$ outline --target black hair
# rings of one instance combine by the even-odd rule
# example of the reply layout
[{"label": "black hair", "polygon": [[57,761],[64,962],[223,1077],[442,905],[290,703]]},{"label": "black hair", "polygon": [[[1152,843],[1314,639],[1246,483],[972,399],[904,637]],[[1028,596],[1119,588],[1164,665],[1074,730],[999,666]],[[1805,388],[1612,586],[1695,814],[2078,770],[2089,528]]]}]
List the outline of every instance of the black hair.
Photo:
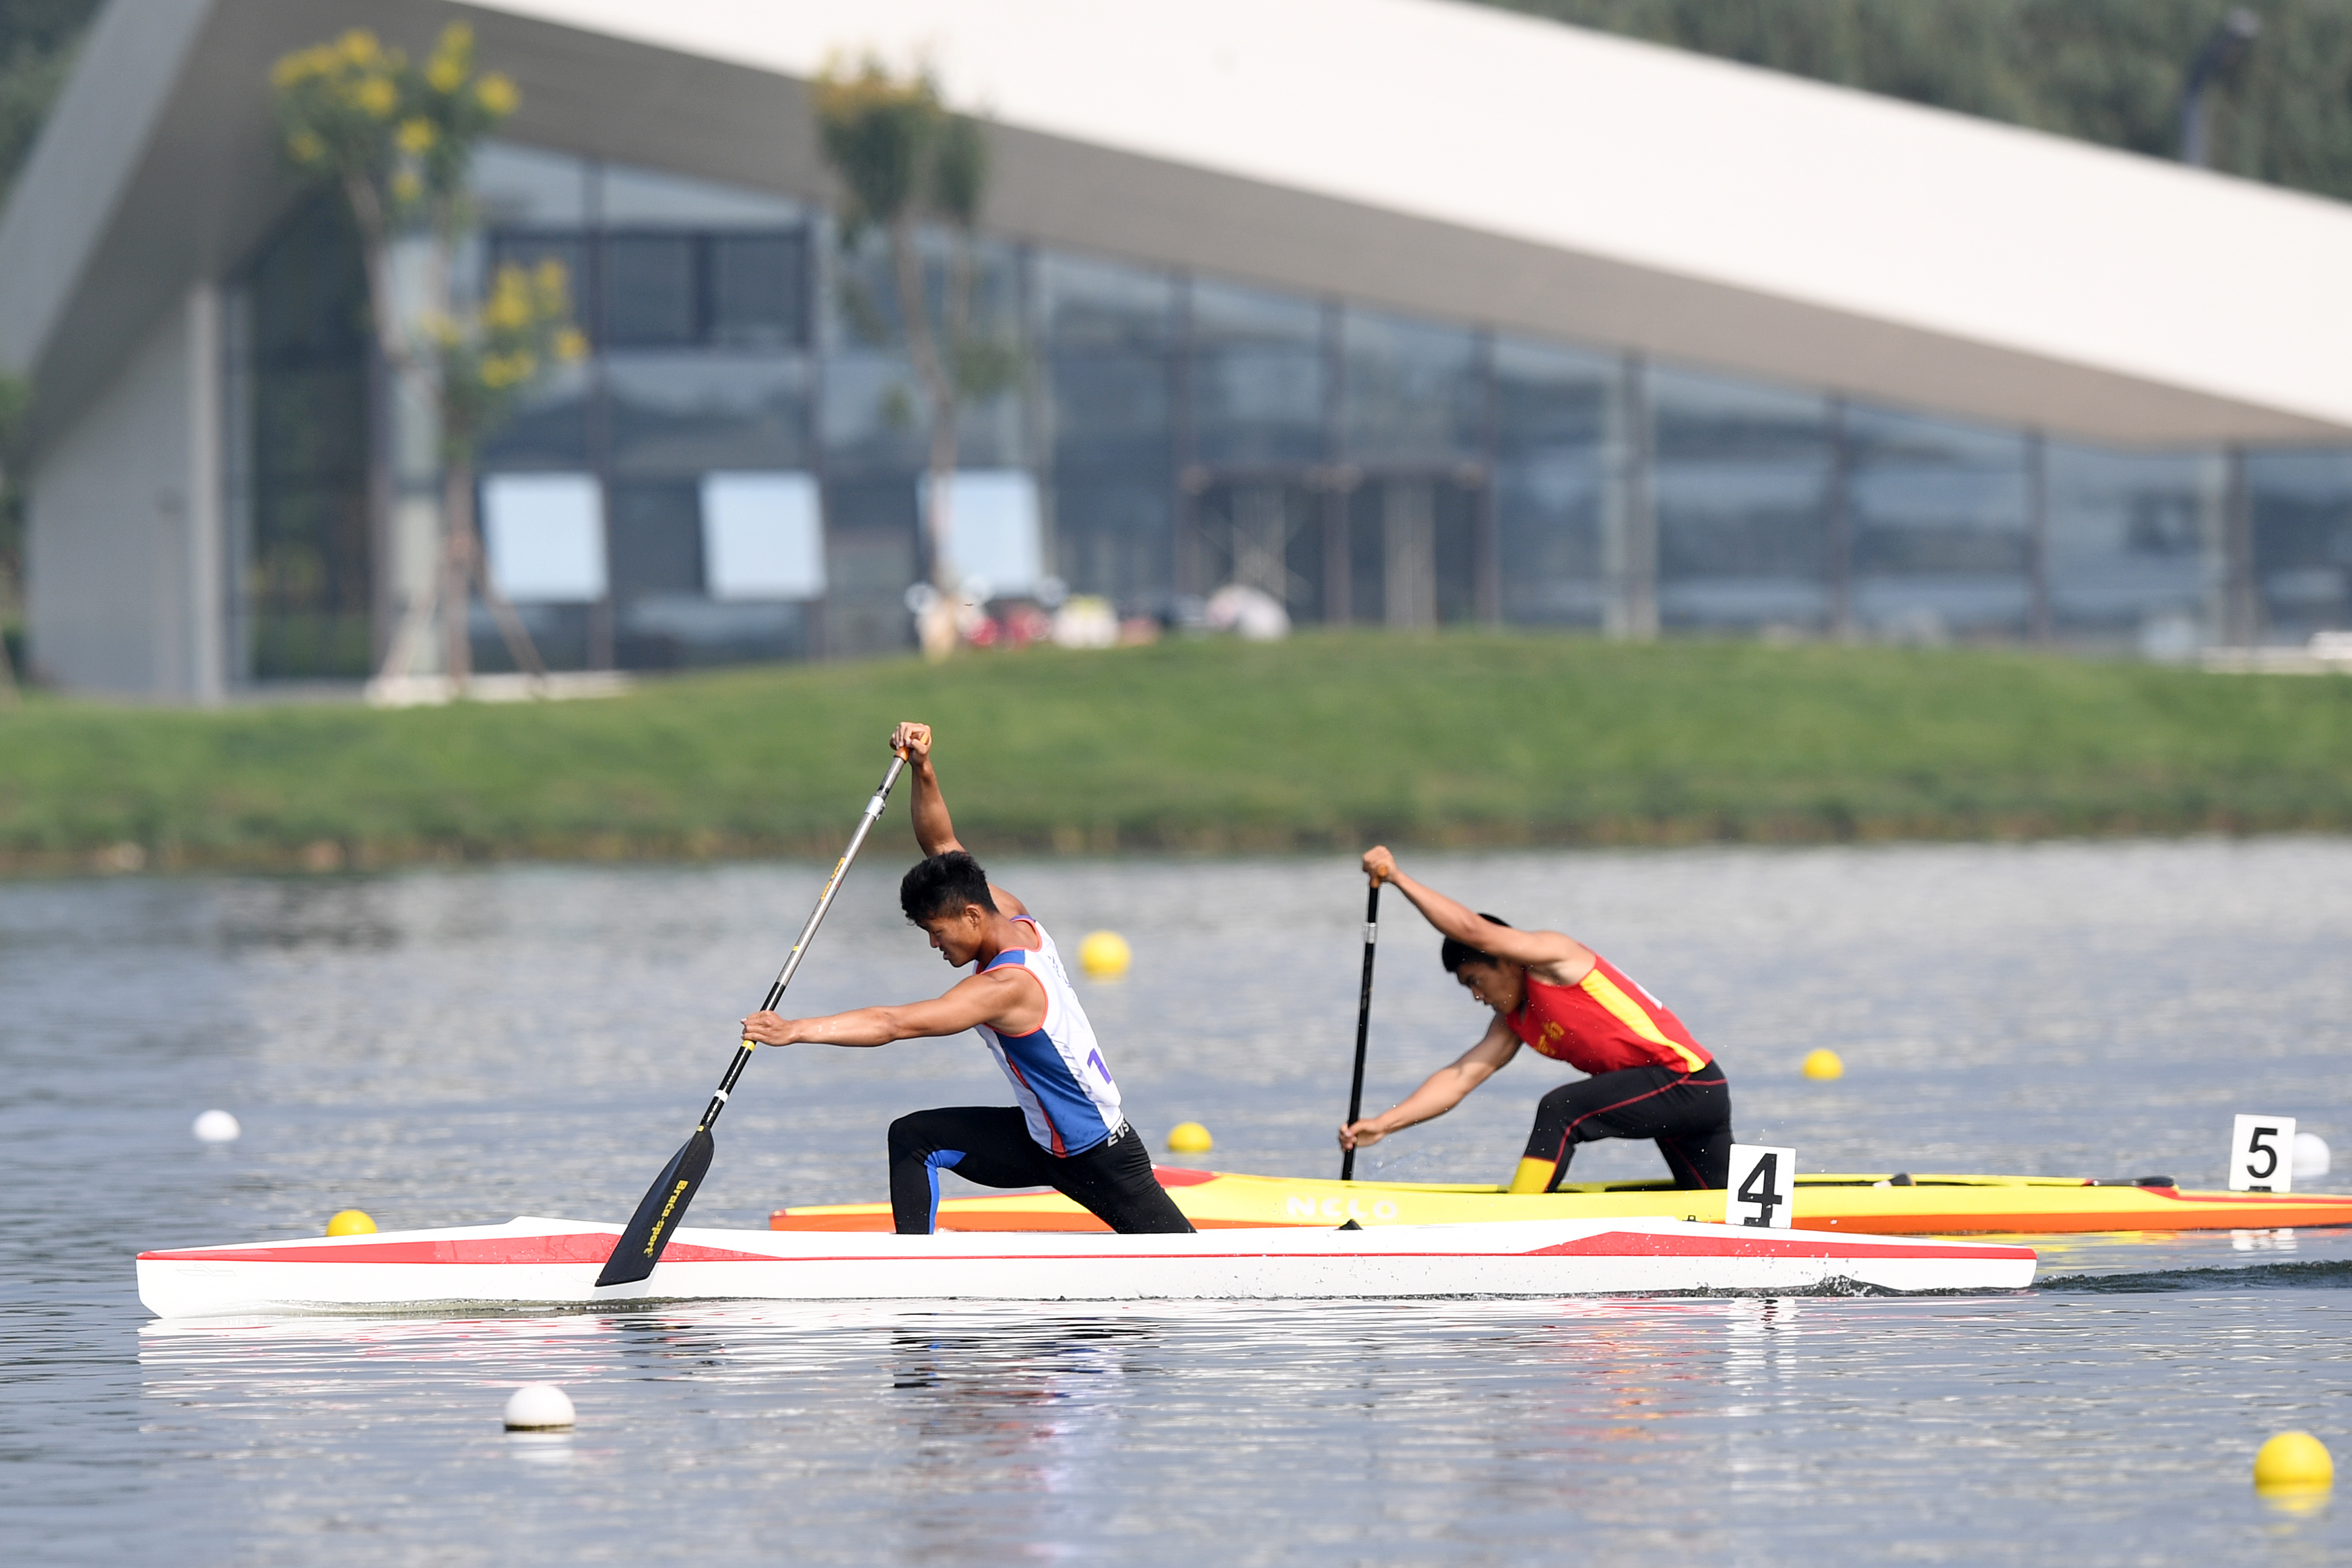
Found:
[{"label": "black hair", "polygon": [[[1493,955],[1450,936],[1445,936],[1441,946],[1441,962],[1448,974],[1456,974],[1463,964],[1474,962],[1490,963],[1501,962]],[[1480,918],[1494,925],[1509,929],[1509,923],[1497,916],[1481,911]]]},{"label": "black hair", "polygon": [[967,905],[976,905],[992,913],[996,911],[986,873],[971,855],[960,849],[928,857],[906,872],[900,886],[900,904],[907,920],[919,923],[927,919],[959,911]]}]

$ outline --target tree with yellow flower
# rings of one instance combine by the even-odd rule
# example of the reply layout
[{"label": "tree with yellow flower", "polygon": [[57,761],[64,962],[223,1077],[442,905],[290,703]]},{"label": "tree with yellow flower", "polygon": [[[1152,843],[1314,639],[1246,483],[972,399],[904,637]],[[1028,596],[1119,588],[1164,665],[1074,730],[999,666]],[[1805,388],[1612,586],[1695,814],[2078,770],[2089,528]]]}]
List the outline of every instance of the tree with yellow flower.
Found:
[{"label": "tree with yellow flower", "polygon": [[[341,192],[360,234],[377,348],[393,374],[438,410],[443,489],[442,557],[430,586],[409,604],[379,673],[404,676],[427,626],[442,621],[446,675],[462,690],[471,661],[465,617],[469,588],[478,587],[519,666],[537,676],[546,673],[524,627],[485,570],[473,519],[474,458],[480,443],[552,366],[583,356],[587,344],[572,322],[567,279],[559,264],[499,269],[478,305],[461,310],[452,300],[452,279],[457,249],[473,225],[467,185],[471,161],[483,138],[520,105],[518,90],[505,75],[476,69],[471,27],[453,22],[421,64],[362,29],[281,58],[271,72],[285,152],[298,172]],[[394,247],[419,237],[421,308],[404,315],[395,279]]]},{"label": "tree with yellow flower", "polygon": [[469,585],[480,591],[518,667],[537,678],[547,673],[521,622],[487,572],[475,521],[476,458],[480,440],[509,418],[520,398],[555,365],[579,360],[586,353],[586,340],[572,321],[567,275],[561,263],[545,259],[535,269],[506,265],[496,271],[479,305],[469,313],[429,315],[423,327],[436,365],[440,414],[444,547],[439,569],[428,593],[412,605],[395,632],[381,674],[395,678],[407,673],[418,639],[443,606],[444,670],[460,690],[470,671],[470,637],[465,614]]}]

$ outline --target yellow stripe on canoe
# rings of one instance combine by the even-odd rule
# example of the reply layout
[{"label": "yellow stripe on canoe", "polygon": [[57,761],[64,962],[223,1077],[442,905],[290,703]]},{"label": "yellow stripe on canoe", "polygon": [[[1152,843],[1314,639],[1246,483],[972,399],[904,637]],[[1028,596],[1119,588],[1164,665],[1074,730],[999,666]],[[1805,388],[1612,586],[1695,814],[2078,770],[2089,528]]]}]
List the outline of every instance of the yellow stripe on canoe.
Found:
[{"label": "yellow stripe on canoe", "polygon": [[[1792,1221],[1798,1227],[1868,1234],[2023,1233],[2246,1228],[2352,1225],[2352,1196],[2338,1194],[2264,1194],[2089,1184],[2078,1178],[1920,1174],[1906,1187],[1877,1186],[1884,1174],[1800,1176]],[[1201,1228],[1295,1226],[1440,1224],[1564,1218],[1721,1220],[1724,1210],[1720,1193],[1679,1191],[1655,1184],[1581,1184],[1551,1194],[1510,1194],[1493,1185],[1354,1182],[1161,1169],[1160,1174],[1178,1206]],[[1087,1230],[1102,1228],[1099,1221],[1057,1192],[950,1198],[940,1205],[940,1227],[961,1230]],[[887,1203],[785,1208],[772,1215],[772,1227],[789,1230],[887,1230],[891,1215]]]}]

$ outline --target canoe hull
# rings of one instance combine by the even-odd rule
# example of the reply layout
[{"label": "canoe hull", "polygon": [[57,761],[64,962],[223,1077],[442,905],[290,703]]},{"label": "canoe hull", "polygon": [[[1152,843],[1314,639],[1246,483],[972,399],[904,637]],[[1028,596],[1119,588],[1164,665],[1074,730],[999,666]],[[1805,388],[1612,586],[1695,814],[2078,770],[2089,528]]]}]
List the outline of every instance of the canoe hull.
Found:
[{"label": "canoe hull", "polygon": [[625,1307],[690,1300],[1258,1300],[1818,1292],[1850,1289],[1895,1292],[2012,1289],[2030,1284],[2037,1263],[2030,1247],[1801,1235],[1668,1221],[1511,1223],[1339,1232],[1292,1228],[1177,1236],[780,1234],[683,1227],[650,1279],[599,1290],[593,1282],[619,1226],[525,1217],[502,1226],[286,1241],[143,1254],[137,1261],[141,1300],[160,1318]]},{"label": "canoe hull", "polygon": [[[2352,1225],[2352,1195],[2212,1192],[2090,1184],[2078,1179],[1929,1175],[1906,1187],[1874,1186],[1871,1176],[1800,1177],[1793,1204],[1796,1228],[1846,1234],[1900,1236],[2271,1228]],[[1547,1194],[1509,1194],[1490,1187],[1284,1178],[1158,1167],[1160,1179],[1180,1208],[1201,1229],[1335,1226],[1351,1218],[1366,1226],[1562,1219],[1630,1221],[1643,1219],[1720,1220],[1722,1194],[1657,1188],[1582,1189]],[[944,1231],[1102,1231],[1102,1223],[1060,1194],[1045,1193],[952,1198],[941,1203],[938,1222]],[[771,1218],[774,1230],[888,1230],[888,1205],[868,1204],[779,1209]]]}]

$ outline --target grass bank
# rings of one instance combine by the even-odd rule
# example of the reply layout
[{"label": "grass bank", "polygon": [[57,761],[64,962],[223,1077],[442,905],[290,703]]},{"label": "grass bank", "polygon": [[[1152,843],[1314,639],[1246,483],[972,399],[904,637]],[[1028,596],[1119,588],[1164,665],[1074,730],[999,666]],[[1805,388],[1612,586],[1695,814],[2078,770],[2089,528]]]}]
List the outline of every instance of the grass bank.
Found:
[{"label": "grass bank", "polygon": [[1180,641],[1115,652],[979,654],[936,669],[910,661],[766,668],[666,680],[613,700],[377,712],[354,707],[289,706],[196,712],[38,700],[0,715],[0,869],[27,872],[131,865],[331,868],[433,858],[694,857],[821,851],[838,844],[880,767],[888,724],[900,715],[934,721],[958,823],[979,846],[1063,850],[1319,848],[1381,837],[1419,844],[1606,843],[2033,836],[2352,828],[2352,679],[2236,677],[2021,654],[1691,643],[1627,646],[1577,638],[1479,634],[1422,638],[1319,634],[1273,646]]}]

